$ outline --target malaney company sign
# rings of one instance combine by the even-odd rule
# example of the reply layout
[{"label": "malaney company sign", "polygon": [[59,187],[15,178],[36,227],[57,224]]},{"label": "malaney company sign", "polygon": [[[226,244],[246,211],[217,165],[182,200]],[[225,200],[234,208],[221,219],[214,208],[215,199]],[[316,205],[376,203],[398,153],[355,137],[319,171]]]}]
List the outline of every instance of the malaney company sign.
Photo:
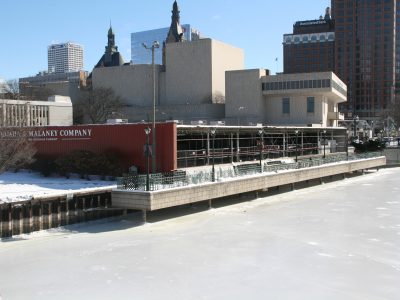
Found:
[{"label": "malaney company sign", "polygon": [[34,129],[22,128],[20,129],[12,128],[0,130],[0,139],[12,139],[17,138],[22,136],[26,137],[30,140],[35,141],[46,141],[69,140],[84,140],[91,139],[92,135],[92,129],[88,128],[76,129]]}]

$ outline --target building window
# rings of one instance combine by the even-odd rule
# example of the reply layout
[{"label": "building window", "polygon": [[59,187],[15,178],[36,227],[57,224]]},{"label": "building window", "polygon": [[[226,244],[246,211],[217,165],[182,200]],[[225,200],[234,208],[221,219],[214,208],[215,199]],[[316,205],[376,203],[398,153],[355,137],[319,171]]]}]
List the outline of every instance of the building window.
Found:
[{"label": "building window", "polygon": [[314,113],[315,103],[315,98],[313,97],[307,97],[307,113]]},{"label": "building window", "polygon": [[282,113],[285,114],[290,114],[290,98],[283,98],[282,101]]}]

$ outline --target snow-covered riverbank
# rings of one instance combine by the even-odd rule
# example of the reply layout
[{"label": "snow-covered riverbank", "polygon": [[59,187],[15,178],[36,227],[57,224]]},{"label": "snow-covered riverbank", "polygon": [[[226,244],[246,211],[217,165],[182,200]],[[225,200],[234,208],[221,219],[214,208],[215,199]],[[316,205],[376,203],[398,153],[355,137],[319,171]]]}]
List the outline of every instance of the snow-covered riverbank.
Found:
[{"label": "snow-covered riverbank", "polygon": [[65,177],[44,177],[37,173],[25,171],[15,173],[7,172],[0,175],[0,203],[5,202],[10,202],[28,200],[34,197],[49,195],[56,195],[64,193],[73,193],[79,191],[90,191],[88,190],[108,187],[116,187],[116,181],[88,180],[84,180],[77,178],[66,179]]}]

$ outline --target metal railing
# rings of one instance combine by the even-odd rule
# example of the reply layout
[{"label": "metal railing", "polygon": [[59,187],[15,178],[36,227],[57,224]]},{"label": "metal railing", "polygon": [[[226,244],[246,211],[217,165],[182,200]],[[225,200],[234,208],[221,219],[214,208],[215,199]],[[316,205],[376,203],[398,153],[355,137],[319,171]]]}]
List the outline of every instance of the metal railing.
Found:
[{"label": "metal railing", "polygon": [[[357,160],[377,157],[382,156],[382,152],[366,152],[368,153],[354,154],[348,156],[344,153],[332,154],[325,157],[313,157],[300,159],[296,162],[287,163],[280,161],[271,161],[263,162],[262,171],[264,173],[307,168],[343,161]],[[150,191],[154,191],[167,189],[191,185],[195,185],[212,182],[212,173],[210,165],[210,170],[197,171],[196,173],[188,173],[183,170],[178,170],[172,172],[149,174],[149,187]],[[215,169],[215,181],[222,181],[227,179],[256,174],[261,174],[261,169],[259,163],[254,162],[240,165],[235,165],[225,168],[220,167]],[[117,179],[117,189],[129,190],[146,191],[146,175],[128,174]]]}]

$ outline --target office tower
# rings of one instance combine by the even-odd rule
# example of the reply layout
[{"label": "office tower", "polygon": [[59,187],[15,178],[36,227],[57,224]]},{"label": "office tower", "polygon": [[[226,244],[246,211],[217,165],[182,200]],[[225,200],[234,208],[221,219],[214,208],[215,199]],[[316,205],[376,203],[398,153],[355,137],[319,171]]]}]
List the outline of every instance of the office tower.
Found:
[{"label": "office tower", "polygon": [[400,65],[395,63],[400,58],[396,58],[396,10],[396,0],[373,0],[369,1],[347,0],[332,0],[332,14],[335,21],[335,72],[348,86],[348,101],[341,108],[348,118],[356,115],[361,118],[371,120],[383,117],[394,101],[396,80],[395,71],[399,72]]},{"label": "office tower", "polygon": [[61,73],[74,72],[79,71],[83,69],[83,46],[69,42],[65,43],[48,45],[48,73]]},{"label": "office tower", "polygon": [[[151,54],[144,48],[142,44],[144,43],[150,47],[154,41],[158,41],[162,45],[164,41],[166,41],[170,28],[171,27],[162,28],[144,31],[132,33],[131,36],[131,59],[134,64],[147,64],[151,63]],[[183,40],[188,41],[194,41],[200,39],[200,32],[192,27],[190,24],[181,25],[183,32]],[[155,64],[162,64],[162,53],[161,49],[155,52]]]},{"label": "office tower", "polygon": [[331,17],[330,9],[326,8],[325,17],[320,16],[320,19],[303,21],[296,22],[293,26],[293,33],[284,35],[283,45],[284,53],[284,73],[296,73],[317,72],[334,71],[334,53],[335,43],[334,22]]}]

